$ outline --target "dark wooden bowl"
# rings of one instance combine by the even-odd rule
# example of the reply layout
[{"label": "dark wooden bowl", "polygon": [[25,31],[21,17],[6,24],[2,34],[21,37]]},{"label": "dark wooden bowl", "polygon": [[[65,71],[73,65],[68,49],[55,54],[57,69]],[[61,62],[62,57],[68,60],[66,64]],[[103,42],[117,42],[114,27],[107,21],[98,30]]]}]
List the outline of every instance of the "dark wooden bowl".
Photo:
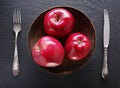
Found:
[{"label": "dark wooden bowl", "polygon": [[[72,73],[74,71],[81,68],[89,61],[91,56],[93,53],[95,48],[96,38],[96,33],[93,25],[88,17],[82,12],[71,7],[60,7],[63,8],[71,12],[73,15],[75,19],[75,26],[72,32],[79,32],[83,33],[87,36],[88,36],[91,41],[92,45],[91,51],[90,52],[83,60],[79,61],[72,61],[66,58],[66,55],[64,58],[63,62],[60,66],[47,68],[43,67],[41,68],[43,68],[49,72],[61,75],[66,74]],[[30,53],[34,45],[41,36],[47,35],[44,30],[43,22],[45,14],[50,10],[53,9],[52,7],[51,9],[49,9],[39,15],[35,20],[31,26],[29,31],[28,38],[28,44],[30,49]],[[62,39],[59,39],[59,40],[63,45],[63,47],[66,39],[66,38]],[[53,7],[56,8],[58,7]]]}]

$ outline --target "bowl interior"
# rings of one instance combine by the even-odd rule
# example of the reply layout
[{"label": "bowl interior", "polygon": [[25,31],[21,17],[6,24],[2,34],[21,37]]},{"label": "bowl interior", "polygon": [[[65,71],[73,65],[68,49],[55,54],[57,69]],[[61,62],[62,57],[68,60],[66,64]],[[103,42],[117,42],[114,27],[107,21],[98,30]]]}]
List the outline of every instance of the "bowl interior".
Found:
[{"label": "bowl interior", "polygon": [[[89,60],[94,51],[95,45],[96,36],[94,27],[93,26],[93,25],[88,17],[82,12],[73,8],[69,7],[60,7],[63,8],[71,12],[73,15],[75,19],[75,26],[73,30],[71,31],[74,32],[79,32],[83,33],[87,36],[88,36],[92,44],[92,47],[90,52],[83,60],[79,61],[74,61],[68,60],[65,56],[63,62],[60,66],[48,68],[42,67],[43,68],[50,72],[57,74],[68,74],[78,69],[79,69],[85,65]],[[43,21],[44,23],[44,17],[47,12],[52,9],[54,9],[52,8],[50,9],[49,9],[39,15],[35,20],[31,26],[30,31],[29,29],[28,39],[28,43],[30,50],[31,53],[32,48],[37,41],[41,36],[47,35],[44,30]],[[63,47],[66,39],[66,38],[62,39],[59,39],[59,40],[63,45]],[[58,7],[53,7],[56,8]]]}]

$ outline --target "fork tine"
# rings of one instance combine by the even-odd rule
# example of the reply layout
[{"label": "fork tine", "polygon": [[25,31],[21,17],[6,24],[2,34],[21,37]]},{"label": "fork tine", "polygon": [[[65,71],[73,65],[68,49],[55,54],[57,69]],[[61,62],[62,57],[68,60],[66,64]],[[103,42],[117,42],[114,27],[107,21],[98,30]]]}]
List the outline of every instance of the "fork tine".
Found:
[{"label": "fork tine", "polygon": [[19,23],[21,23],[21,12],[19,8]]},{"label": "fork tine", "polygon": [[15,9],[14,15],[15,23],[17,23],[18,22],[17,17],[18,19],[17,14],[17,9]]},{"label": "fork tine", "polygon": [[20,21],[19,10],[18,8],[17,11],[17,23],[21,23],[18,21]]},{"label": "fork tine", "polygon": [[15,13],[16,15],[16,9],[14,9],[13,14],[13,23],[16,23],[16,18]]},{"label": "fork tine", "polygon": [[19,22],[19,12],[17,8],[16,12],[16,16],[17,18],[16,19],[18,24]]}]

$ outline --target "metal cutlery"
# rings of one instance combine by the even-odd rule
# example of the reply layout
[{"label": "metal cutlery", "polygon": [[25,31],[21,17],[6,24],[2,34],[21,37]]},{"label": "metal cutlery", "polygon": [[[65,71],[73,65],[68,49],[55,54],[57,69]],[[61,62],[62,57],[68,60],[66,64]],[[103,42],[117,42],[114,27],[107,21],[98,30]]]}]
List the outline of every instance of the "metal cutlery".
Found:
[{"label": "metal cutlery", "polygon": [[14,76],[18,76],[20,71],[19,60],[18,53],[18,49],[17,45],[18,39],[17,40],[18,36],[19,32],[20,34],[21,28],[21,14],[20,9],[15,9],[13,12],[13,30],[15,34],[15,44],[14,57],[12,69],[12,72]]},{"label": "metal cutlery", "polygon": [[108,74],[108,62],[107,64],[108,60],[108,50],[110,35],[110,24],[108,11],[105,9],[104,10],[104,26],[103,37],[104,51],[103,65],[102,70],[102,78],[105,79],[107,78]]}]

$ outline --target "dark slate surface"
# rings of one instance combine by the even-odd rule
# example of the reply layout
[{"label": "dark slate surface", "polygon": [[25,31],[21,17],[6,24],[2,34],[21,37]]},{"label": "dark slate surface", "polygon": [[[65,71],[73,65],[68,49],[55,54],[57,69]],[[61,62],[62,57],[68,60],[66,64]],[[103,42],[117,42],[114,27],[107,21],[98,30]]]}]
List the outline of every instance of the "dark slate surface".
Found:
[{"label": "dark slate surface", "polygon": [[[120,0],[0,0],[0,88],[120,88],[120,35],[120,31],[119,33],[120,27]],[[78,9],[83,11],[92,20],[94,25],[95,25],[97,36],[97,43],[95,53],[91,60],[83,69],[73,73],[73,74],[62,76],[57,76],[46,72],[46,71],[39,67],[34,63],[28,50],[27,43],[27,36],[29,28],[32,22],[36,16],[37,16],[43,11],[51,7],[58,6],[58,5],[69,6],[71,6]],[[12,12],[14,8],[20,8],[22,11],[22,30],[20,35],[19,36],[19,55],[20,59],[21,71],[20,75],[16,78],[12,76],[11,70],[13,58],[14,42],[14,34],[12,30]],[[103,54],[103,44],[102,40],[103,22],[103,9],[105,8],[108,10],[110,14],[111,34],[109,50],[109,76],[107,80],[103,80],[101,77],[101,70]]]}]

